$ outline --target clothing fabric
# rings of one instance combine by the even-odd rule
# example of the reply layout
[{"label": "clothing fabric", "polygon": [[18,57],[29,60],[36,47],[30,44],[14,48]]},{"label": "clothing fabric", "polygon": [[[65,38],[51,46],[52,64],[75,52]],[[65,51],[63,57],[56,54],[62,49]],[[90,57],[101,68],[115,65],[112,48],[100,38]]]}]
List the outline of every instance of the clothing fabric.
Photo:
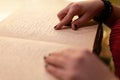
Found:
[{"label": "clothing fabric", "polygon": [[115,23],[113,27],[111,28],[110,41],[110,47],[112,54],[115,67],[115,73],[120,79],[120,19],[118,19]]}]

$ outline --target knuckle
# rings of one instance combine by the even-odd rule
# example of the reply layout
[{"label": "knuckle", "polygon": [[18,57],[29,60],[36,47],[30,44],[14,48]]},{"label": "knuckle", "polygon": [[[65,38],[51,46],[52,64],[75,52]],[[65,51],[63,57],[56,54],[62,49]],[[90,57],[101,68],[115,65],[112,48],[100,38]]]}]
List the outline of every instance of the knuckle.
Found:
[{"label": "knuckle", "polygon": [[74,58],[75,61],[83,61],[85,57],[85,52],[79,51],[77,53],[76,51],[76,56]]},{"label": "knuckle", "polygon": [[89,50],[82,50],[84,51],[79,51],[80,55],[76,56],[76,60],[80,62],[84,61],[87,56],[91,53]]},{"label": "knuckle", "polygon": [[74,3],[73,5],[72,3],[72,8],[76,9],[80,8],[80,5],[78,3]]},{"label": "knuckle", "polygon": [[79,64],[81,61],[82,63],[85,57],[83,56],[78,56],[77,58],[76,56],[75,62]]},{"label": "knuckle", "polygon": [[76,75],[74,71],[70,71],[66,76],[67,80],[76,80]]},{"label": "knuckle", "polygon": [[57,17],[60,17],[61,16],[61,12],[60,11],[57,15]]},{"label": "knuckle", "polygon": [[85,55],[85,56],[90,54],[91,52],[88,50],[86,49],[82,51],[83,55]]},{"label": "knuckle", "polygon": [[69,14],[72,15],[77,15],[79,11],[79,9],[78,5],[75,4],[74,3],[70,9]]},{"label": "knuckle", "polygon": [[71,8],[69,12],[69,15],[74,15],[75,14],[74,9]]}]

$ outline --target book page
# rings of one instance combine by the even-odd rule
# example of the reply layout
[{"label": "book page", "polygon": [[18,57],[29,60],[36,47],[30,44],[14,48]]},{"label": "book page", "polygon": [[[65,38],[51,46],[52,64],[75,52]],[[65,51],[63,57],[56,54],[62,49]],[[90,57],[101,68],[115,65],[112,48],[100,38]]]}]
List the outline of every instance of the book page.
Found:
[{"label": "book page", "polygon": [[53,11],[39,10],[40,11],[32,10],[21,10],[23,11],[18,11],[9,17],[4,20],[4,21],[0,23],[0,36],[15,37],[17,38],[28,39],[42,41],[52,42],[57,43],[69,45],[78,46],[82,45],[85,49],[86,48],[92,49],[94,42],[95,37],[97,30],[98,25],[94,25],[86,27],[79,28],[79,30],[75,31],[70,29],[58,30],[54,30],[54,27],[57,23],[58,25],[59,20],[58,20],[56,15],[57,13]]},{"label": "book page", "polygon": [[[59,51],[63,49],[72,48],[73,48],[72,46],[68,46],[59,44],[50,43],[39,41],[26,40],[22,39],[10,38],[4,37],[0,37],[0,80],[57,80],[54,77],[47,73],[45,69],[45,65],[44,60],[43,61],[44,56],[48,56],[48,54],[55,51]],[[78,47],[73,47],[76,48]]]},{"label": "book page", "polygon": [[[70,29],[58,30],[54,30],[54,26],[59,23],[59,21],[57,17],[57,13],[61,7],[60,6],[66,3],[59,3],[63,1],[61,0],[42,0],[42,2],[38,2],[39,7],[41,7],[41,9],[31,9],[31,8],[35,6],[36,5],[35,3],[32,7],[31,4],[27,4],[29,9],[25,9],[19,10],[11,15],[0,23],[0,80],[56,80],[55,78],[45,71],[45,67],[44,69],[45,64],[43,58],[49,54],[50,53],[56,51],[60,51],[63,49],[73,48],[74,49],[82,49],[86,48],[92,51],[95,38],[97,30],[98,25],[94,25],[80,28],[79,30],[75,31],[74,31]],[[30,0],[25,0],[28,2],[30,2]],[[43,9],[44,6],[47,9]],[[55,1],[55,2],[53,5],[52,3]],[[56,10],[51,10],[53,8]],[[37,5],[35,8],[38,7]],[[43,7],[40,6],[42,5]]]},{"label": "book page", "polygon": [[54,26],[59,23],[59,21],[56,14],[57,14],[57,12],[49,8],[48,10],[44,9],[40,10],[42,9],[37,10],[31,9],[19,10],[1,22],[0,23],[0,80],[56,80],[55,78],[45,71],[45,67],[44,69],[45,64],[43,58],[49,54],[50,53],[56,51],[60,51],[63,49],[73,48],[74,49],[82,49],[86,48],[92,51],[95,38],[97,30],[98,25],[94,25],[80,28],[79,30],[75,31],[74,31],[70,29],[58,30],[54,30]]}]

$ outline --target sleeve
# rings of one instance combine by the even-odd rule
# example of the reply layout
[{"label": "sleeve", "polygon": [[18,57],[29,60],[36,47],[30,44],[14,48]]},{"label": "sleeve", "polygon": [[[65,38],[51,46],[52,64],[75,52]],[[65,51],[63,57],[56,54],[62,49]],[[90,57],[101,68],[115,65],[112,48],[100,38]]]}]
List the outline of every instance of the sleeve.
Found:
[{"label": "sleeve", "polygon": [[110,36],[110,47],[112,54],[115,67],[115,73],[120,79],[120,19],[118,19],[112,28]]}]

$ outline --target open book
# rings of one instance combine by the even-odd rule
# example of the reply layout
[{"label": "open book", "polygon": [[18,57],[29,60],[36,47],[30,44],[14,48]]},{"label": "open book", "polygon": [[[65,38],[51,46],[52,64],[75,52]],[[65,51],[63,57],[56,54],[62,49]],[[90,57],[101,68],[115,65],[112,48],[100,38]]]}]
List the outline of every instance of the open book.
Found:
[{"label": "open book", "polygon": [[54,30],[54,27],[59,21],[56,16],[56,13],[54,12],[30,10],[21,10],[23,11],[18,11],[4,20],[0,23],[0,80],[56,80],[56,79],[46,72],[44,67],[45,65],[43,58],[45,56],[54,51],[57,51],[69,48],[82,49],[88,49],[92,51],[96,34],[98,25],[94,25],[86,27],[79,28],[79,30],[75,31],[74,31],[70,29],[58,30]]}]

